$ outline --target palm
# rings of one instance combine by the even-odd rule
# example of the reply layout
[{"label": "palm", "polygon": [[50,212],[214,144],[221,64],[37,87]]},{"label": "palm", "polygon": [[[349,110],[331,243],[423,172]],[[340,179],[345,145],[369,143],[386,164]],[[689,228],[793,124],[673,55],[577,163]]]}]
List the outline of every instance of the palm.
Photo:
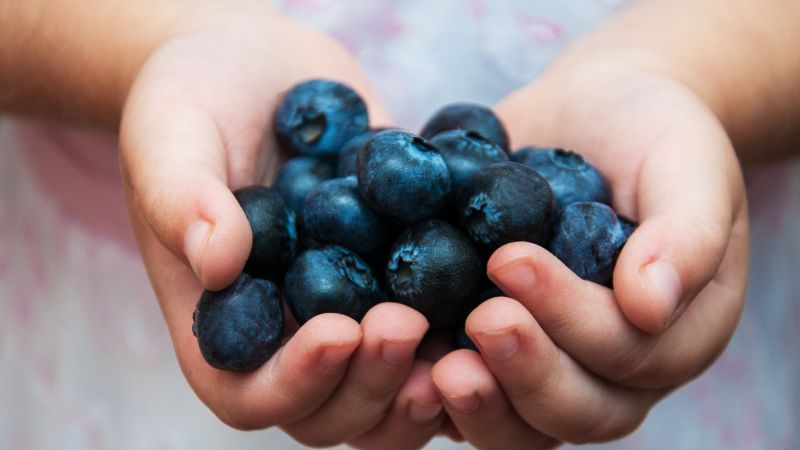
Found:
[{"label": "palm", "polygon": [[[693,348],[693,353],[707,355],[708,363],[721,351],[734,328],[743,304],[747,262],[747,218],[742,181],[731,145],[724,131],[702,102],[689,89],[663,76],[627,72],[623,77],[613,73],[607,77],[582,74],[564,89],[547,89],[546,83],[525,89],[505,100],[499,107],[508,124],[514,143],[566,146],[583,153],[607,175],[612,186],[614,207],[623,215],[642,220],[642,226],[633,237],[629,254],[623,251],[615,278],[617,299],[628,319],[646,329],[653,326],[652,311],[637,308],[636,302],[642,296],[638,286],[625,272],[638,270],[635,266],[657,247],[666,226],[674,224],[677,231],[693,224],[699,230],[690,234],[706,240],[709,250],[717,246],[720,251],[699,255],[710,282],[698,289],[684,320],[678,321],[668,334],[696,334],[701,321],[714,320],[715,337],[706,340],[711,347],[700,345]],[[520,104],[542,104],[540,110],[549,113],[541,120],[525,120],[532,115],[517,114]],[[686,378],[685,369],[674,373],[662,373],[663,381],[650,380],[655,384],[669,385],[671,380]],[[602,369],[606,365],[589,351],[577,358],[595,359],[590,365]]]},{"label": "palm", "polygon": [[[183,373],[199,397],[227,424],[246,429],[283,425],[295,438],[311,445],[331,445],[358,437],[361,446],[381,446],[387,439],[405,447],[417,447],[436,431],[440,418],[433,389],[423,363],[413,363],[413,353],[428,326],[421,314],[400,305],[384,304],[370,311],[360,324],[341,315],[321,315],[309,321],[261,368],[247,375],[219,371],[206,364],[191,333],[192,313],[202,288],[221,289],[239,274],[249,253],[252,240],[249,226],[231,191],[246,185],[262,183],[281,157],[271,136],[271,117],[281,93],[297,81],[317,77],[341,80],[355,88],[366,100],[372,121],[390,123],[356,62],[341,46],[320,33],[277,16],[220,14],[192,26],[191,30],[167,42],[152,55],[138,76],[126,105],[121,134],[121,156],[128,204],[142,255],[167,323]],[[425,402],[427,426],[417,426],[407,417],[410,402]],[[396,348],[391,364],[381,359],[381,348],[390,340]],[[191,239],[193,229],[201,230],[199,242]],[[357,407],[359,414],[340,414]]]},{"label": "palm", "polygon": [[[481,350],[481,359],[468,352],[452,352],[434,366],[434,382],[445,397],[475,392],[484,404],[470,414],[448,407],[448,412],[467,440],[490,447],[503,442],[516,449],[522,441],[542,443],[532,448],[551,448],[553,441],[588,442],[618,438],[636,429],[655,402],[708,367],[728,342],[742,309],[747,271],[747,214],[739,168],[726,134],[695,94],[666,77],[625,67],[614,68],[605,61],[595,65],[582,60],[576,70],[556,65],[549,74],[505,98],[496,109],[508,128],[514,147],[529,145],[566,147],[584,154],[610,179],[614,209],[641,223],[621,252],[614,274],[613,290],[579,278],[545,249],[529,243],[510,243],[494,253],[488,263],[488,275],[510,298],[490,299],[470,314],[466,329]],[[472,373],[467,380],[459,373]]]}]

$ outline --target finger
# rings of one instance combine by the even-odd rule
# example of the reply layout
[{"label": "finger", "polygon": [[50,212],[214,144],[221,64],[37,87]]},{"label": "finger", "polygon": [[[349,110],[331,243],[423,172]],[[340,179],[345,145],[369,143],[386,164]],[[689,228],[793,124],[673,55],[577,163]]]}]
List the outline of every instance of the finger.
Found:
[{"label": "finger", "polygon": [[[742,177],[730,142],[716,118],[694,93],[669,78],[653,75],[639,76],[633,86],[618,83],[621,75],[612,68],[609,73],[600,74],[610,88],[599,97],[592,90],[597,83],[585,83],[585,73],[575,73],[576,79],[564,81],[545,76],[542,82],[532,83],[498,105],[498,113],[506,122],[512,139],[519,145],[525,144],[570,146],[585,154],[607,175],[612,185],[615,208],[642,223],[621,252],[614,276],[614,286],[622,311],[631,322],[644,331],[656,333],[670,325],[701,289],[709,283],[721,263],[730,235],[731,225],[744,199]],[[532,103],[559,104],[565,113],[533,118],[521,114]],[[576,89],[596,100],[582,103],[574,101],[578,96],[562,99],[560,88],[553,89],[552,82]],[[575,132],[575,123],[589,123],[579,134]]]},{"label": "finger", "polygon": [[458,430],[449,415],[447,415],[442,422],[441,429],[439,430],[439,434],[447,437],[451,440],[455,442],[464,442],[465,440],[462,434]]},{"label": "finger", "polygon": [[241,272],[252,246],[252,234],[244,213],[231,192],[228,179],[225,145],[212,118],[201,109],[166,103],[166,99],[154,99],[152,95],[140,94],[126,107],[120,140],[123,175],[132,191],[133,206],[140,210],[146,223],[154,232],[158,240],[178,258],[188,262],[205,287],[211,289],[220,289],[226,286]]},{"label": "finger", "polygon": [[346,372],[350,358],[357,348],[362,338],[361,328],[357,322],[339,314],[324,314],[311,319],[264,365],[251,373],[237,373],[218,370],[208,365],[201,355],[196,339],[192,333],[192,314],[202,289],[194,274],[158,241],[152,229],[146,226],[142,212],[132,206],[131,189],[125,189],[135,233],[169,331],[181,370],[192,388],[201,400],[223,422],[234,428],[246,430],[263,428],[300,419],[318,408],[332,393]]},{"label": "finger", "polygon": [[315,317],[304,325],[267,363],[252,373],[242,374],[219,371],[208,366],[196,350],[197,345],[188,338],[180,342],[179,359],[185,375],[201,400],[224,422],[234,428],[248,430],[264,428],[296,420],[307,415],[321,406],[334,391],[347,370],[349,360],[359,343],[361,335],[357,323],[341,315],[329,314]]},{"label": "finger", "polygon": [[512,407],[491,373],[477,353],[469,350],[459,350],[449,354],[436,363],[432,372],[433,382],[442,398],[448,414],[458,430],[469,443],[476,448],[489,450],[546,449],[557,447],[558,442],[536,430],[523,421]]},{"label": "finger", "polygon": [[660,332],[674,321],[687,305],[711,280],[718,270],[727,249],[733,223],[743,202],[742,178],[730,142],[711,113],[699,111],[694,126],[665,132],[652,142],[638,175],[637,201],[640,224],[621,251],[614,275],[614,288],[619,304],[627,318],[642,330],[653,333]]},{"label": "finger", "polygon": [[477,345],[486,364],[499,382],[514,408],[523,420],[534,428],[551,437],[573,443],[595,442],[619,438],[633,431],[642,421],[651,407],[661,394],[650,391],[634,391],[610,384],[590,374],[555,345],[530,314],[520,303],[509,298],[497,297],[481,304],[467,319],[467,333]]},{"label": "finger", "polygon": [[399,391],[385,419],[372,430],[348,443],[355,448],[362,449],[391,450],[402,450],[421,449],[435,435],[440,428],[443,420],[442,406],[431,380],[430,372],[433,364],[426,361],[416,360],[408,377]]},{"label": "finger", "polygon": [[452,350],[453,344],[452,332],[448,330],[439,330],[428,333],[418,351],[416,357],[420,359],[424,359],[428,361],[435,362]]},{"label": "finger", "polygon": [[394,303],[382,303],[372,308],[362,320],[363,338],[358,350],[354,355],[347,373],[334,394],[322,407],[309,416],[283,427],[285,431],[298,441],[311,447],[330,446],[347,441],[365,433],[377,425],[391,406],[398,391],[405,380],[411,368],[415,352],[428,328],[428,323],[420,313],[406,306]]},{"label": "finger", "polygon": [[[685,382],[703,370],[724,347],[739,317],[744,290],[741,280],[746,274],[746,224],[735,227],[739,248],[731,248],[721,269],[730,266],[732,271],[725,280],[713,281],[689,307],[681,320],[659,335],[644,333],[630,323],[622,312],[611,290],[595,283],[582,280],[545,249],[530,243],[512,243],[501,248],[493,254],[487,265],[488,276],[508,295],[516,299],[528,309],[553,341],[582,365],[602,377],[627,386],[641,388],[664,388]],[[738,238],[744,232],[744,239]]]}]

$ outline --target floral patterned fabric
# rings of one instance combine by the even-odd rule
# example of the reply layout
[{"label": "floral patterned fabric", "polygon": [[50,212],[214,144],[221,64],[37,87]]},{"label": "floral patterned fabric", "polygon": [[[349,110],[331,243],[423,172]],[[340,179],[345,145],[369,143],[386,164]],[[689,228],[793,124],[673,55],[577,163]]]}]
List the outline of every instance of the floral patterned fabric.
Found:
[{"label": "floral patterned fabric", "polygon": [[[114,135],[4,117],[0,122],[0,423],[0,449],[292,449],[303,448],[277,430],[242,434],[225,427],[198,401],[180,374],[163,321],[134,244],[121,192]],[[515,88],[534,78],[563,46],[624,4],[622,0],[499,1],[477,0],[338,1],[286,0],[275,3],[290,15],[332,33],[356,53],[400,125],[414,130],[437,108],[451,101],[468,100],[490,105]],[[792,161],[747,172],[752,224],[752,264],[748,303],[740,325],[727,351],[709,371],[656,406],[642,427],[627,439],[595,448],[650,449],[792,449],[800,446],[800,351],[800,277],[796,276],[800,243],[800,165]],[[434,450],[469,448],[439,437],[428,446]]]}]

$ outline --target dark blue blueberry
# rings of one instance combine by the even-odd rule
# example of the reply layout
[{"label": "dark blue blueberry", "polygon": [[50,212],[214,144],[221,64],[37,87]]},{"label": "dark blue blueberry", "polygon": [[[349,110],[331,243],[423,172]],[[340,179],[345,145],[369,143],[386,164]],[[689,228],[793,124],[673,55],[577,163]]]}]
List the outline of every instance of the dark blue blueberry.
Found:
[{"label": "dark blue blueberry", "polygon": [[303,228],[298,230],[298,232],[300,237],[298,241],[298,253],[303,251],[323,245],[322,243],[317,240],[312,236]]},{"label": "dark blue blueberry", "polygon": [[[478,295],[478,305],[483,302],[492,298],[505,296],[504,292],[500,289],[496,287],[491,287],[482,291]],[[474,306],[477,307],[477,305]]]},{"label": "dark blue blueberry", "polygon": [[623,230],[626,240],[630,237],[638,226],[636,222],[626,218],[618,215],[618,219]]},{"label": "dark blue blueberry", "polygon": [[577,202],[566,206],[562,211],[554,232],[553,238],[550,244],[550,251],[575,273],[583,279],[606,285],[610,283],[617,257],[627,238],[624,230],[614,211],[607,205],[596,202]]},{"label": "dark blue blueberry", "polygon": [[481,105],[468,103],[455,103],[444,107],[436,112],[425,125],[420,134],[424,139],[431,139],[438,134],[444,131],[459,129],[475,132],[498,145],[507,152],[509,148],[509,142],[507,133],[503,125],[490,108]]},{"label": "dark blue blueberry", "polygon": [[364,148],[368,140],[384,129],[377,129],[375,130],[370,130],[353,138],[344,146],[339,155],[338,163],[336,172],[336,176],[340,178],[357,175],[357,157],[362,148]]},{"label": "dark blue blueberry", "polygon": [[462,326],[455,329],[454,347],[457,349],[467,349],[475,351],[479,351],[475,343],[471,339],[466,332],[465,327]]},{"label": "dark blue blueberry", "polygon": [[545,246],[550,238],[554,217],[554,201],[552,192],[546,180],[534,170],[524,165],[514,162],[494,163],[471,177],[462,192],[459,210],[459,223],[469,236],[488,253],[507,243],[518,241],[526,241]]},{"label": "dark blue blueberry", "polygon": [[370,254],[385,248],[393,236],[393,226],[388,220],[371,209],[359,194],[357,180],[355,176],[344,178],[337,178],[320,183],[309,195],[305,203],[305,227],[309,234],[319,241],[341,245],[363,255]]},{"label": "dark blue blueberry", "polygon": [[316,156],[334,160],[344,145],[352,138],[367,131],[368,127],[368,116],[366,106],[358,94],[346,85],[333,81],[316,79],[300,83],[292,87],[283,97],[275,113],[274,123],[276,135],[281,146],[286,150],[300,154]]},{"label": "dark blue blueberry", "polygon": [[272,187],[280,194],[284,201],[294,212],[297,218],[302,220],[305,199],[312,189],[320,183],[334,177],[334,169],[332,165],[316,157],[304,156],[299,156],[291,159],[279,170]]},{"label": "dark blue blueberry", "polygon": [[297,322],[301,325],[313,317],[323,313],[339,313],[360,321],[369,309],[381,299],[382,293],[370,267],[357,255],[349,249],[336,245],[327,245],[308,250],[300,254],[291,265],[286,276],[284,294],[289,308]]},{"label": "dark blue blueberry", "polygon": [[536,170],[548,181],[555,197],[557,211],[571,203],[593,201],[610,204],[610,187],[601,173],[585,159],[580,155],[571,151],[561,149],[530,147],[526,147],[512,154],[511,160],[524,164]]},{"label": "dark blue blueberry", "polygon": [[429,141],[441,154],[449,170],[452,187],[452,194],[456,197],[471,176],[491,164],[510,160],[507,153],[500,147],[473,131],[457,130],[451,130],[440,133]]},{"label": "dark blue blueberry", "polygon": [[289,264],[296,254],[297,244],[297,233],[294,213],[286,205],[279,194],[273,189],[262,186],[251,186],[237,190],[234,194],[244,212],[251,227],[253,238],[253,242],[251,252],[243,270],[254,277],[281,280]]},{"label": "dark blue blueberry", "polygon": [[279,292],[275,284],[270,281],[252,278],[243,272],[233,284],[221,291],[204,291],[199,299],[194,313],[192,330],[197,339],[202,356],[212,366],[219,369],[233,371],[250,371],[256,369],[269,359],[280,348],[284,322],[284,314]]},{"label": "dark blue blueberry", "polygon": [[478,293],[471,299],[465,303],[460,313],[460,318],[464,322],[471,312],[484,302],[492,298],[506,295],[498,288],[490,283],[492,287],[487,287],[483,284],[483,289],[478,291]]},{"label": "dark blue blueberry", "polygon": [[435,216],[441,210],[450,191],[451,183],[448,169],[442,156],[425,140],[408,132],[397,130],[388,130],[377,133],[358,155],[358,181],[360,193],[372,208],[396,218],[406,223],[415,223]]},{"label": "dark blue blueberry", "polygon": [[405,304],[421,312],[428,320],[432,328],[444,327],[458,322],[464,305],[474,298],[479,288],[484,271],[482,261],[478,252],[468,238],[452,225],[440,220],[431,220],[416,225],[403,232],[393,246],[387,268],[387,284],[391,300]]},{"label": "dark blue blueberry", "polygon": [[478,348],[467,334],[465,328],[467,316],[481,304],[489,299],[505,295],[502,291],[490,282],[487,282],[491,286],[479,292],[475,298],[466,304],[461,313],[461,326],[455,328],[455,336],[454,345],[456,349],[468,349],[478,351]]}]

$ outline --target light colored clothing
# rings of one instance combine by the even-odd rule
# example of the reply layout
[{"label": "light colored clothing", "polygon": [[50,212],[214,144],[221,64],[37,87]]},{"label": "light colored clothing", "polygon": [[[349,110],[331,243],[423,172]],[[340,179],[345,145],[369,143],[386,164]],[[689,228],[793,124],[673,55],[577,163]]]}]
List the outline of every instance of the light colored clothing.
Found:
[{"label": "light colored clothing", "polygon": [[[292,449],[303,448],[277,430],[244,434],[225,427],[197,400],[179,371],[166,330],[133,241],[121,191],[114,135],[7,119],[0,120],[0,402],[0,449]],[[346,1],[286,0],[277,4],[290,15],[330,32],[357,54],[400,126],[417,129],[435,109],[452,101],[467,100],[489,105],[531,79],[570,41],[626,2],[613,0],[507,1],[469,0]],[[727,351],[706,374],[658,404],[642,427],[627,439],[597,448],[650,449],[791,449],[800,447],[800,351],[800,279],[797,275],[800,244],[800,165],[785,163],[748,172],[753,246],[749,300],[741,323]],[[428,448],[436,450],[468,448],[439,437]]]}]

